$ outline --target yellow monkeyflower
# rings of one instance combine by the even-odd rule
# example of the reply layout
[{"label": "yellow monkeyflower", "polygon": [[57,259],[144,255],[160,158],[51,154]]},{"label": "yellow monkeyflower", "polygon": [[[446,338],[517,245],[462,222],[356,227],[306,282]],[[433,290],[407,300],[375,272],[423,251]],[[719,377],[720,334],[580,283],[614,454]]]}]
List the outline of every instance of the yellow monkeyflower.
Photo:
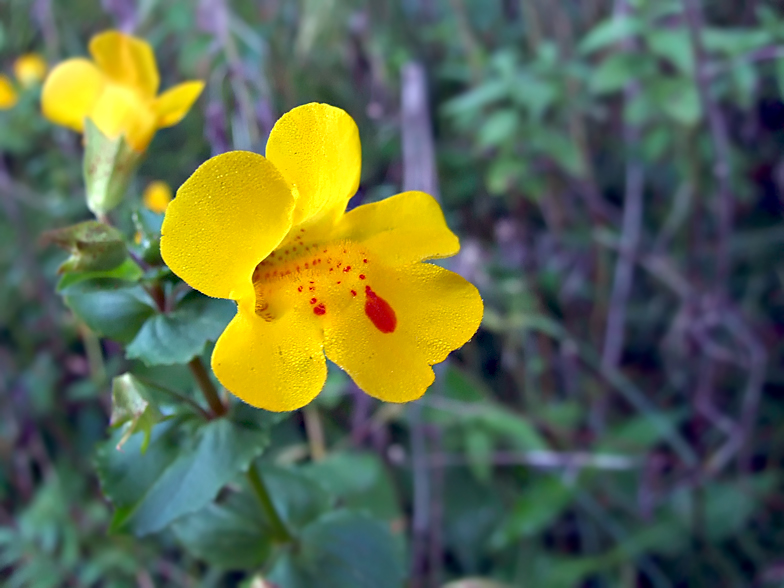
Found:
[{"label": "yellow monkeyflower", "polygon": [[13,65],[14,74],[16,78],[23,87],[28,88],[39,84],[44,78],[48,69],[46,61],[38,54],[34,53],[27,53],[17,58]]},{"label": "yellow monkeyflower", "polygon": [[181,187],[167,209],[162,228],[161,253],[168,266],[187,283],[208,296],[236,300],[238,311],[217,342],[212,357],[212,368],[224,387],[247,403],[272,411],[294,410],[310,402],[323,387],[327,373],[325,356],[345,370],[364,392],[388,402],[406,402],[420,397],[435,378],[431,367],[468,341],[478,328],[484,310],[477,289],[459,275],[422,261],[454,255],[459,249],[458,239],[447,227],[439,204],[426,193],[410,191],[345,212],[347,204],[359,186],[361,150],[357,126],[346,112],[325,104],[306,104],[287,113],[273,126],[265,156],[237,150],[207,160]]},{"label": "yellow monkeyflower", "polygon": [[112,140],[123,135],[127,143],[136,151],[144,151],[157,129],[172,126],[184,117],[203,89],[203,81],[191,81],[180,84],[157,96],[159,75],[152,49],[146,41],[117,31],[107,31],[94,36],[88,47],[94,61],[83,58],[71,58],[57,65],[47,77],[42,92],[42,113],[53,122],[83,132],[85,118],[90,118],[100,131]]},{"label": "yellow monkeyflower", "polygon": [[18,101],[18,95],[11,81],[7,76],[0,74],[0,110],[11,109]]},{"label": "yellow monkeyflower", "polygon": [[145,188],[143,195],[143,202],[145,207],[158,214],[163,213],[172,199],[172,191],[169,185],[163,181],[153,181]]}]

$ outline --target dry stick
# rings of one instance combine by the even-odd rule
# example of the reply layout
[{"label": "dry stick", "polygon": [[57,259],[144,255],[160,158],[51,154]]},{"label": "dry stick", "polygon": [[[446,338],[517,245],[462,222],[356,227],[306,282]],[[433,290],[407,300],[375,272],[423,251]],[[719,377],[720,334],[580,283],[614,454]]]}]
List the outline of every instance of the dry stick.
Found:
[{"label": "dry stick", "polygon": [[[635,151],[640,139],[640,129],[636,126],[624,121],[624,140],[626,149],[625,192],[622,223],[621,246],[616,266],[608,311],[602,357],[602,368],[609,369],[617,367],[620,361],[624,344],[626,312],[634,274],[634,259],[639,245],[643,207],[644,169]],[[635,80],[627,85],[624,92],[624,100],[626,107],[639,91],[639,84]],[[620,0],[616,3],[615,18],[622,18],[630,16],[631,8],[625,0]],[[634,51],[634,46],[630,40],[624,43],[624,51]]]},{"label": "dry stick", "polygon": [[[431,466],[425,434],[425,425],[422,420],[422,406],[416,402],[410,406],[409,414],[411,431],[414,497],[412,523],[412,584],[415,588],[423,586],[425,570],[429,570],[429,586],[440,586],[441,550],[441,497],[435,490],[440,489],[440,482],[431,479]],[[435,151],[428,106],[425,69],[421,64],[413,62],[405,65],[401,71],[402,83],[401,108],[402,112],[403,190],[422,190],[438,198],[438,186],[435,162]],[[441,444],[437,428],[431,438],[433,449]],[[432,475],[442,475],[439,471]]]}]

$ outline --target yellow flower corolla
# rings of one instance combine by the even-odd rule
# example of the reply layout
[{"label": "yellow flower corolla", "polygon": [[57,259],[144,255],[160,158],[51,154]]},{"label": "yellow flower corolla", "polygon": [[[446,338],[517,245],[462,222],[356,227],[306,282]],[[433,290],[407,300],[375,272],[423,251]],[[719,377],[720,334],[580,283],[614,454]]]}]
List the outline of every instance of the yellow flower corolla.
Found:
[{"label": "yellow flower corolla", "polygon": [[143,194],[143,203],[146,208],[158,214],[163,213],[172,199],[172,191],[169,185],[163,181],[153,181],[148,184]]},{"label": "yellow flower corolla", "polygon": [[13,65],[14,74],[16,78],[23,87],[28,88],[39,84],[44,78],[48,69],[46,61],[38,54],[34,53],[27,53],[17,58]]},{"label": "yellow flower corolla", "polygon": [[18,95],[11,81],[7,76],[0,74],[0,110],[11,109],[18,101]]},{"label": "yellow flower corolla", "polygon": [[323,387],[327,372],[325,357],[344,369],[364,392],[388,402],[405,402],[419,398],[434,380],[433,366],[469,340],[478,329],[484,309],[478,290],[459,275],[424,261],[453,255],[459,251],[459,240],[448,228],[438,202],[426,193],[412,191],[345,211],[360,182],[361,150],[357,125],[345,111],[325,104],[305,104],[285,114],[272,128],[265,156],[237,150],[207,160],[181,187],[167,209],[162,228],[161,255],[172,271],[194,288],[209,296],[237,301],[237,314],[216,342],[211,366],[218,379],[229,391],[251,405],[273,411],[295,410],[311,401]]},{"label": "yellow flower corolla", "polygon": [[71,58],[57,65],[46,78],[42,92],[42,108],[44,116],[56,123],[83,133],[85,119],[90,118],[100,131],[112,140],[123,135],[127,143],[136,151],[144,151],[157,129],[175,125],[184,117],[203,89],[203,81],[191,81],[180,84],[157,96],[159,75],[152,49],[144,40],[115,31],[107,31],[94,36],[88,47],[94,61],[83,58]]}]

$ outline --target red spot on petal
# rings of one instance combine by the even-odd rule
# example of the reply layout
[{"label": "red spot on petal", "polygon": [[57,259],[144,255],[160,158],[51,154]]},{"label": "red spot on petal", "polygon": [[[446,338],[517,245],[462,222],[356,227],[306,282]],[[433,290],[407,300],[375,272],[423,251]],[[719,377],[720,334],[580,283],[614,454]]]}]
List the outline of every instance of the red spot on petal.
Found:
[{"label": "red spot on petal", "polygon": [[363,280],[367,278],[366,277],[364,274],[360,274],[359,277],[359,279]]},{"label": "red spot on petal", "polygon": [[329,251],[327,250],[323,250],[323,253],[327,253]]},{"label": "red spot on petal", "polygon": [[315,287],[314,286],[310,286],[309,289],[309,291],[314,291],[315,289]]},{"label": "red spot on petal", "polygon": [[299,286],[298,288],[298,292],[302,292],[303,290],[303,286]]},{"label": "red spot on petal", "polygon": [[336,284],[339,284],[337,285],[341,284],[341,281],[337,281]]},{"label": "red spot on petal", "polygon": [[285,250],[284,253],[287,254],[289,253],[289,250]]},{"label": "red spot on petal", "polygon": [[331,272],[334,271],[334,268],[329,268],[330,273]]},{"label": "red spot on petal", "polygon": [[365,309],[365,313],[377,329],[383,333],[392,333],[396,327],[396,316],[394,311],[387,301],[380,297],[367,285],[365,289],[366,296]]},{"label": "red spot on petal", "polygon": [[363,263],[368,263],[368,260],[367,259],[363,259]]},{"label": "red spot on petal", "polygon": [[302,228],[301,227],[300,232],[304,232],[303,233],[306,231],[304,230],[306,229]]},{"label": "red spot on petal", "polygon": [[311,300],[310,298],[310,304],[314,304],[318,301],[317,300],[316,298],[312,298]]},{"label": "red spot on petal", "polygon": [[345,272],[349,272],[351,270],[351,266],[347,266],[342,270]]},{"label": "red spot on petal", "polygon": [[354,296],[358,295],[356,294],[358,293],[354,290],[351,290],[351,294]]},{"label": "red spot on petal", "polygon": [[315,314],[320,316],[325,314],[326,310],[324,305],[323,303],[316,306],[313,309],[314,314]]}]

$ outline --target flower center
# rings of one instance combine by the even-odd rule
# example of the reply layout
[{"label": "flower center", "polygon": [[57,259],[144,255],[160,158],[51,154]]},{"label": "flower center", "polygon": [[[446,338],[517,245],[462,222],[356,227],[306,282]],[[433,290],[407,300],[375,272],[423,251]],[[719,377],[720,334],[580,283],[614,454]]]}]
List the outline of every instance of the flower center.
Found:
[{"label": "flower center", "polygon": [[304,240],[305,231],[299,228],[299,234],[287,241],[256,266],[252,278],[255,294],[255,313],[267,321],[273,321],[289,310],[310,312],[319,317],[345,311],[350,305],[364,303],[364,313],[377,329],[383,333],[391,333],[396,329],[397,321],[393,307],[370,285],[374,262],[371,255],[359,245],[351,241],[338,241],[327,243],[309,243]]}]

